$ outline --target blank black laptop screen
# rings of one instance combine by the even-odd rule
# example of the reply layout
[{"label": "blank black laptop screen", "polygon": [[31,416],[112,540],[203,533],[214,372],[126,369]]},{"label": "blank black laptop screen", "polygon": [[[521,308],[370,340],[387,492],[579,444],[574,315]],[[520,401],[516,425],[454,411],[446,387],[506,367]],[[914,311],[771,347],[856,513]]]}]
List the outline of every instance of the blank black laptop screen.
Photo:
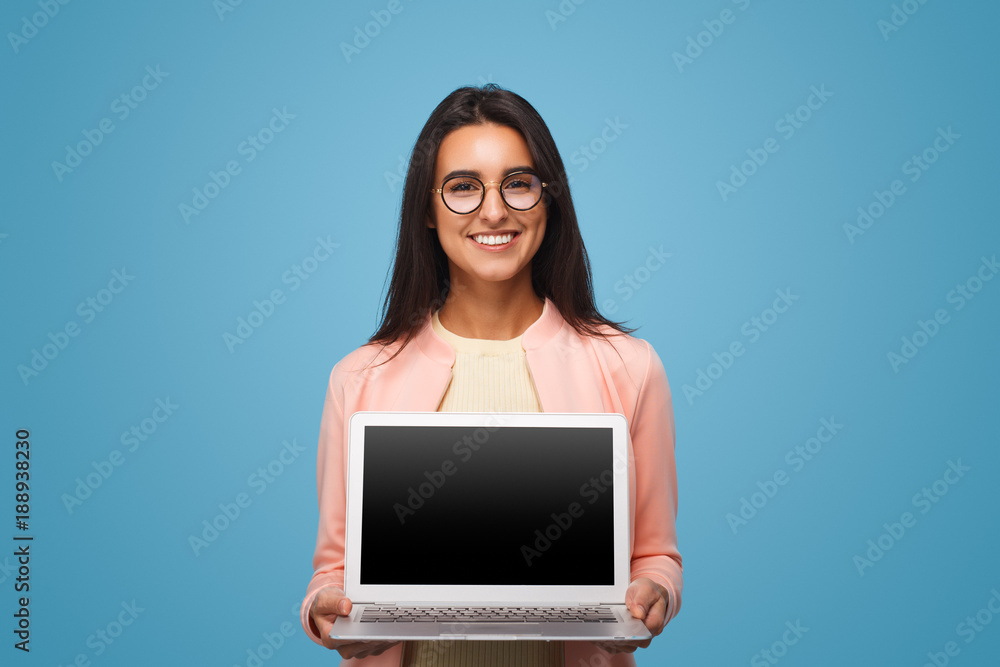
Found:
[{"label": "blank black laptop screen", "polygon": [[369,426],[365,427],[360,584],[370,585],[613,585],[613,515],[612,428],[537,427]]}]

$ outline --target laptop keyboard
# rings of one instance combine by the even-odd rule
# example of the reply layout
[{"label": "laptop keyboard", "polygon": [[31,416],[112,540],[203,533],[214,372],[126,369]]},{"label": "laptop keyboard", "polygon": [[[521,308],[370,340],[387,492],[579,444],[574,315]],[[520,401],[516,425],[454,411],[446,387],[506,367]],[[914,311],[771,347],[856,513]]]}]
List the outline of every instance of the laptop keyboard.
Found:
[{"label": "laptop keyboard", "polygon": [[506,622],[510,623],[523,622],[567,622],[602,623],[617,622],[617,618],[608,606],[541,607],[435,607],[379,606],[375,605],[363,608],[360,622],[407,622],[422,623],[431,622],[438,623],[461,622]]}]

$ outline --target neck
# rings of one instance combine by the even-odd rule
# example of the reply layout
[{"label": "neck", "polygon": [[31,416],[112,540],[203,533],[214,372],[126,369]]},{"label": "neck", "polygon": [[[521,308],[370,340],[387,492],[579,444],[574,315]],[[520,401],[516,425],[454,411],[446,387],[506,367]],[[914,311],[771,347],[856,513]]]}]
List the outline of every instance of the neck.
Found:
[{"label": "neck", "polygon": [[444,328],[461,337],[492,340],[508,340],[518,337],[541,316],[545,301],[535,294],[529,281],[520,281],[515,288],[508,284],[487,283],[465,284],[453,282],[446,300],[439,313],[439,320]]}]

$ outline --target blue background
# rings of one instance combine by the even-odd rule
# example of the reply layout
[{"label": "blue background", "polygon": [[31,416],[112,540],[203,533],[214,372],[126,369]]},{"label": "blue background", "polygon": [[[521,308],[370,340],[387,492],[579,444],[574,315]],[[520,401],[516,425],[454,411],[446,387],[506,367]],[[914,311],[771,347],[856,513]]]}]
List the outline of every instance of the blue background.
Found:
[{"label": "blue background", "polygon": [[[14,546],[0,548],[3,664],[69,665],[80,653],[95,665],[248,664],[268,634],[292,629],[265,665],[328,664],[337,657],[306,639],[296,613],[309,579],[316,527],[315,450],[328,371],[375,330],[398,220],[402,165],[431,109],[455,87],[493,81],[527,98],[548,122],[568,168],[600,304],[655,345],[674,392],[680,503],[677,527],[685,568],[684,608],[650,648],[636,653],[639,665],[773,665],[759,651],[772,649],[784,665],[923,665],[955,641],[951,665],[997,665],[1000,623],[986,605],[1000,585],[997,481],[998,313],[996,194],[999,5],[985,2],[610,2],[470,3],[403,0],[396,15],[383,2],[97,3],[16,0],[0,8],[3,183],[0,204],[2,462],[0,484],[6,538],[31,533],[31,654],[13,649]],[[14,432],[32,433],[30,530],[14,529]],[[244,343],[227,346],[224,337],[276,288],[286,297]],[[198,553],[188,541],[243,492],[251,503]],[[340,245],[295,289],[282,276],[313,253],[318,237]],[[117,449],[123,462],[85,499],[68,507],[65,499]],[[114,128],[70,171],[57,174],[58,163],[107,117]],[[196,216],[180,213],[232,159],[239,169]],[[152,417],[158,399],[178,406],[132,451],[121,436]],[[785,456],[817,435],[824,418],[843,426],[803,465]],[[897,178],[905,189],[867,229],[851,232],[860,207],[873,209]],[[890,361],[939,309],[949,318],[903,363]],[[276,110],[291,117],[253,159],[239,145],[271,122]],[[111,645],[95,638],[132,602],[143,610]],[[267,482],[255,472],[276,460],[287,442],[304,449]],[[914,182],[905,164],[926,150],[935,161]],[[778,289],[796,297],[783,313],[770,312]],[[906,511],[914,518],[897,539],[886,532]],[[140,86],[126,118],[117,99]],[[957,285],[979,290],[958,309]],[[112,296],[100,313],[77,305]],[[671,256],[652,272],[651,248]],[[950,461],[969,469],[943,482]],[[776,122],[800,114],[793,135]],[[786,633],[786,622],[809,629],[799,638]],[[78,336],[59,338],[68,321],[78,325]],[[980,631],[959,626],[980,612]],[[913,500],[927,487],[937,502]]]}]

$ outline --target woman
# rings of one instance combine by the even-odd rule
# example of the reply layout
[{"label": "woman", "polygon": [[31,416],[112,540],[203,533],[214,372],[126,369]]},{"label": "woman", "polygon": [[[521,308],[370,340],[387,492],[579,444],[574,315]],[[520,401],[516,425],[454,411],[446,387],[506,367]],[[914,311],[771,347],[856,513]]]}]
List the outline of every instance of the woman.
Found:
[{"label": "woman", "polygon": [[337,642],[327,636],[337,615],[348,615],[351,604],[343,592],[346,446],[348,417],[358,410],[616,412],[628,418],[630,439],[631,582],[624,600],[634,617],[641,619],[655,637],[679,610],[683,576],[674,527],[677,500],[672,406],[664,369],[652,346],[599,314],[594,303],[590,269],[570,196],[564,166],[549,131],[533,107],[521,97],[489,83],[482,88],[459,88],[442,101],[430,116],[417,141],[406,178],[394,268],[380,327],[367,344],[343,358],[332,371],[321,426],[318,459],[320,519],[313,575],[302,608],[302,626],[314,641],[339,652],[352,665],[532,664],[537,665],[635,665],[631,652],[650,643],[532,642]]}]

